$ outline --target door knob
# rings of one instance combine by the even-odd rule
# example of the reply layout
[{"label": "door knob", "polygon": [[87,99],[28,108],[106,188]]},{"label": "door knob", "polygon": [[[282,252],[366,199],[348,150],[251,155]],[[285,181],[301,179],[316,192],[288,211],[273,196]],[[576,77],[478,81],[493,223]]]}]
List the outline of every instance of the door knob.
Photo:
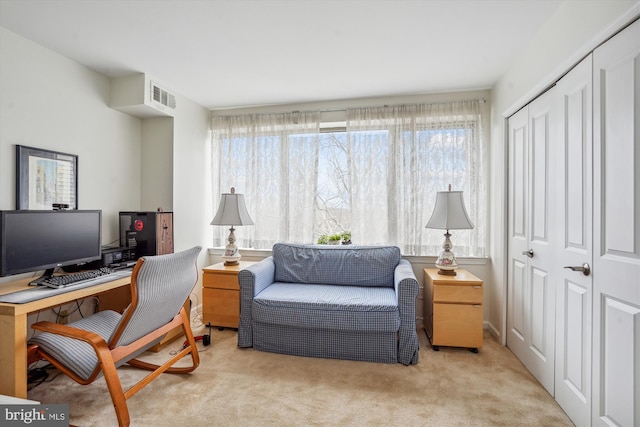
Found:
[{"label": "door knob", "polygon": [[523,251],[522,254],[528,256],[529,258],[533,258],[534,254],[534,253],[533,249],[529,249],[528,251]]},{"label": "door knob", "polygon": [[589,276],[591,271],[588,263],[584,263],[583,265],[579,266],[566,266],[563,268],[567,268],[572,270],[573,271],[578,271],[582,272],[584,276]]}]

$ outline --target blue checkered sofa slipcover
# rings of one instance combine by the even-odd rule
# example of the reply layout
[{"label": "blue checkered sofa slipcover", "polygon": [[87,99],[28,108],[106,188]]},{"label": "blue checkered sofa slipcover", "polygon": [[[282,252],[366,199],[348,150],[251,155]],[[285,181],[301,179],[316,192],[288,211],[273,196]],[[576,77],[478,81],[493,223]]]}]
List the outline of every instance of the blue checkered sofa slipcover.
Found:
[{"label": "blue checkered sofa slipcover", "polygon": [[418,283],[409,262],[401,258],[400,249],[393,246],[361,246],[301,245],[278,243],[273,246],[272,256],[239,272],[241,300],[238,347],[252,347],[257,350],[295,355],[390,363],[414,364],[418,363],[418,341],[415,322],[415,307],[418,290]]}]

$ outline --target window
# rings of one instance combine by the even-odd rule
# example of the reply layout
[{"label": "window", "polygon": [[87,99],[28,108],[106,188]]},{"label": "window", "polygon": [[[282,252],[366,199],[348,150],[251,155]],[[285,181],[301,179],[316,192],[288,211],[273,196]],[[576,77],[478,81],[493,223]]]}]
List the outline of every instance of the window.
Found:
[{"label": "window", "polygon": [[329,235],[351,230],[351,205],[347,141],[347,132],[332,132],[330,133],[320,133],[318,141],[319,147],[317,188],[315,201],[316,209],[318,213],[316,223],[314,224],[315,234],[322,235]]},{"label": "window", "polygon": [[[319,112],[223,117],[215,117],[212,122],[214,155],[213,200],[215,210],[219,199],[217,195],[231,187],[244,194],[255,225],[235,232],[240,246],[268,249],[277,241],[315,243],[320,235],[350,231],[355,244],[391,244],[399,246],[405,255],[437,255],[441,250],[443,231],[424,228],[434,207],[436,191],[445,191],[450,183],[455,190],[463,190],[467,209],[476,227],[472,230],[459,230],[454,233],[455,253],[460,256],[486,256],[486,187],[485,154],[480,100],[435,104],[357,109],[346,110],[346,131],[320,132]],[[223,246],[226,232],[214,229],[214,246]]]}]

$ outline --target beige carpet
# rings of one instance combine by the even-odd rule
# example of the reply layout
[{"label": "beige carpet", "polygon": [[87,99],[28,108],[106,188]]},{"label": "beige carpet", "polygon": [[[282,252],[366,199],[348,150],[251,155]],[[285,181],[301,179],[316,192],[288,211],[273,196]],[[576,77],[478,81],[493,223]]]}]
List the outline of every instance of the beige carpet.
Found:
[{"label": "beige carpet", "polygon": [[[477,355],[463,349],[443,348],[438,353],[431,350],[423,330],[420,334],[420,360],[417,366],[407,366],[287,356],[236,348],[236,331],[212,329],[212,346],[201,347],[201,365],[190,375],[162,375],[128,401],[132,426],[297,426],[301,425],[324,426],[567,426],[573,425],[553,399],[526,370],[510,351],[496,342],[489,334],[485,334],[485,346]],[[61,374],[53,380],[30,390],[28,398],[46,403],[69,403],[71,423],[78,426],[113,426],[117,424],[108,391],[102,378],[89,386],[80,386]],[[124,385],[140,377],[140,371],[125,366],[120,370]],[[180,342],[173,342],[157,353],[148,354],[147,359],[156,360],[180,346]],[[204,329],[193,331],[197,334],[203,333]]]}]

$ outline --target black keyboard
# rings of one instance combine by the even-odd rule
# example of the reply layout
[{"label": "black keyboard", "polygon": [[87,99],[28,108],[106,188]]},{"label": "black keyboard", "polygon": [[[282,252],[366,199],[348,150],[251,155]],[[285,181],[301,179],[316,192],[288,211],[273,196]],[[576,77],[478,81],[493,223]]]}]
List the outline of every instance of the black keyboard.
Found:
[{"label": "black keyboard", "polygon": [[39,282],[39,284],[52,288],[59,289],[81,284],[95,279],[113,274],[116,270],[106,267],[102,267],[102,268],[63,275],[49,277]]}]

